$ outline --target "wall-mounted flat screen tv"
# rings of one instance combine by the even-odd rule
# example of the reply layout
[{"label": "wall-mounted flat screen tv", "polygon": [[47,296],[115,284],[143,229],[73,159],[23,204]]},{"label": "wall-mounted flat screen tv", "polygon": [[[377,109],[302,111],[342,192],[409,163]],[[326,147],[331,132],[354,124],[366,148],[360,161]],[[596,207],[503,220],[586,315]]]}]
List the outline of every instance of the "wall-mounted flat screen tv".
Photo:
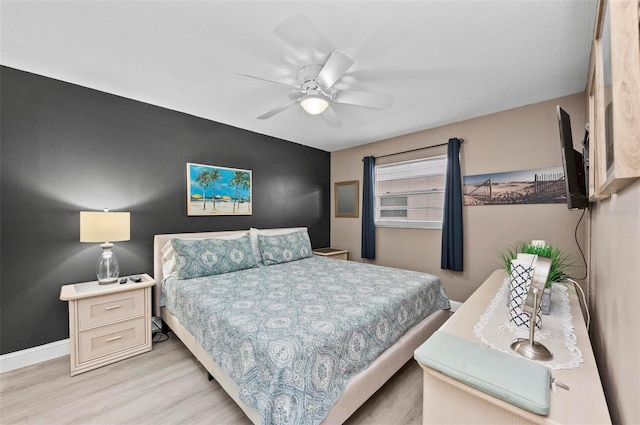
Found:
[{"label": "wall-mounted flat screen tv", "polygon": [[565,180],[567,199],[567,205],[569,209],[583,209],[589,207],[589,202],[586,187],[586,180],[584,159],[582,154],[574,149],[572,135],[570,118],[569,114],[558,105],[557,112],[559,127],[562,158]]}]

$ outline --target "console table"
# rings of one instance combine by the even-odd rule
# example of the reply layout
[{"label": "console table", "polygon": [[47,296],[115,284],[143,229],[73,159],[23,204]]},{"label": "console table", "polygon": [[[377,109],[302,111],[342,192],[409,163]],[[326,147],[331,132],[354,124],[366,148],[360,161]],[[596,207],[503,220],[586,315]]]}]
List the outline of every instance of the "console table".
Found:
[{"label": "console table", "polygon": [[[572,287],[569,291],[572,317],[578,347],[582,352],[584,362],[574,369],[552,370],[554,378],[570,386],[570,391],[558,388],[557,393],[551,393],[549,414],[545,416],[535,414],[468,386],[422,364],[423,374],[423,424],[469,423],[508,424],[610,424],[611,421],[590,342],[575,290]],[[473,329],[507,276],[503,270],[496,270],[453,315],[440,330],[479,344],[483,344],[475,335]]]}]

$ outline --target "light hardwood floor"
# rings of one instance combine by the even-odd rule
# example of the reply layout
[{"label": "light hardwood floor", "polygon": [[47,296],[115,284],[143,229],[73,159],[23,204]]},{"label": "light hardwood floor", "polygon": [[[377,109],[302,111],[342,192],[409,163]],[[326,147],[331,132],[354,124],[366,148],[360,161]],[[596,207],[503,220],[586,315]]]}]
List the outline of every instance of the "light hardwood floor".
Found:
[{"label": "light hardwood floor", "polygon": [[[153,351],[70,378],[68,356],[9,372],[0,375],[0,421],[3,425],[26,424],[185,424],[248,425],[252,423],[215,381],[208,381],[206,371],[175,336],[171,334],[167,341],[154,344]],[[351,425],[419,425],[422,417],[422,372],[416,362],[411,360],[345,423]]]}]

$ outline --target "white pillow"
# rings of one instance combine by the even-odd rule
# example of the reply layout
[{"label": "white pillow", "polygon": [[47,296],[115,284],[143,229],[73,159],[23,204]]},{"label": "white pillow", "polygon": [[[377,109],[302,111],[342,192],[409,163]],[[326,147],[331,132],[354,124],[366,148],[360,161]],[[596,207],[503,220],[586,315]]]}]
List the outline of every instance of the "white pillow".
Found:
[{"label": "white pillow", "polygon": [[259,249],[258,236],[259,234],[264,235],[280,235],[287,234],[303,230],[307,231],[306,227],[302,228],[295,228],[273,229],[264,229],[250,228],[249,232],[252,249],[257,262],[262,264],[263,259]]},{"label": "white pillow", "polygon": [[162,257],[161,258],[162,270],[163,278],[165,279],[169,277],[175,273],[177,276],[177,272],[175,266],[175,252],[173,248],[170,239],[163,247],[161,250]]},{"label": "white pillow", "polygon": [[[165,279],[176,274],[177,277],[177,272],[175,260],[175,252],[170,239],[161,249],[160,251],[162,255],[161,259],[163,278]],[[207,239],[222,239],[229,240],[238,239],[246,235],[246,232],[233,233],[235,234],[214,236],[199,238],[187,238],[190,239],[198,240]],[[256,257],[257,262],[262,261],[257,258]]]}]

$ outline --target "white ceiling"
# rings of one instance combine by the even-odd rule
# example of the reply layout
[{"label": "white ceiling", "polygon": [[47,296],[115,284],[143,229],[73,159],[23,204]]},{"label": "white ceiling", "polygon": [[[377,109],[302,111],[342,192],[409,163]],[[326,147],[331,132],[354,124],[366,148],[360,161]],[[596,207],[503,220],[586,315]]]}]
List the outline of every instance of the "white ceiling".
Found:
[{"label": "white ceiling", "polygon": [[[585,90],[596,6],[596,0],[514,1],[227,1],[1,1],[1,64],[115,94],[328,151],[334,151],[574,93]],[[295,85],[297,69],[306,64],[322,64],[334,49],[348,54],[356,63],[334,87],[395,94],[394,107],[384,111],[346,105],[333,105],[343,124],[333,129],[319,116],[306,115],[298,105],[263,121],[256,117],[288,101],[288,89],[237,76],[240,72]]]}]

